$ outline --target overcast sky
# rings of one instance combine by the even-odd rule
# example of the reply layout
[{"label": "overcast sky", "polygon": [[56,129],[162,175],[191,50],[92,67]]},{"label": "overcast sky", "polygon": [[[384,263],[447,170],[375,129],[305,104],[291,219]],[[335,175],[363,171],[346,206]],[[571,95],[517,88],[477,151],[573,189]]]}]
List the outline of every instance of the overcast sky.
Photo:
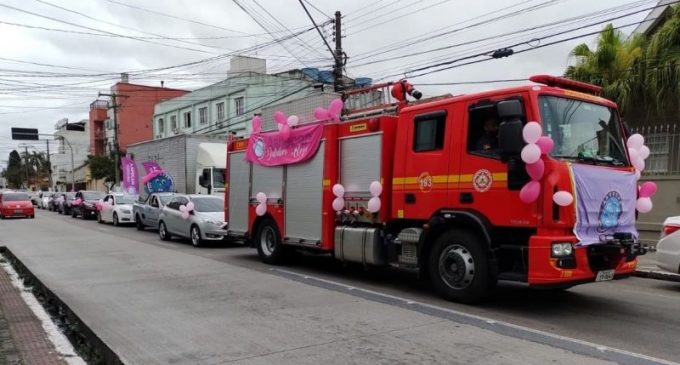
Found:
[{"label": "overcast sky", "polygon": [[[0,170],[5,165],[9,151],[22,143],[10,140],[10,127],[32,127],[51,134],[57,121],[66,117],[72,122],[87,118],[89,103],[96,99],[98,91],[105,91],[118,79],[121,72],[131,72],[131,82],[158,86],[163,79],[166,87],[193,89],[225,78],[229,67],[227,54],[240,53],[267,58],[269,72],[305,67],[331,68],[331,55],[316,31],[309,31],[279,44],[271,40],[307,30],[312,24],[297,0],[237,0],[257,21],[232,1],[222,0],[0,0]],[[521,43],[514,50],[526,49],[600,30],[604,24],[591,25],[600,21],[654,6],[656,0],[380,0],[376,1],[356,0],[331,1],[309,0],[307,6],[318,24],[324,23],[337,9],[343,13],[343,47],[348,56],[347,73],[353,77],[367,76],[379,80],[392,80],[433,70],[407,72],[423,66],[486,52],[502,47]],[[500,59],[447,70],[409,79],[427,96],[448,93],[457,94],[508,85],[513,83],[490,83],[467,85],[423,85],[435,83],[520,79],[539,73],[561,74],[570,62],[569,51],[581,42],[592,44],[596,36],[589,36]],[[639,22],[647,13],[640,13],[612,21],[619,26]],[[322,30],[332,47],[332,25],[326,24]],[[549,38],[542,37],[580,27],[585,28]],[[29,143],[32,149],[44,150],[44,143]],[[193,62],[198,63],[157,71],[149,71]],[[630,34],[634,25],[620,29]]]}]

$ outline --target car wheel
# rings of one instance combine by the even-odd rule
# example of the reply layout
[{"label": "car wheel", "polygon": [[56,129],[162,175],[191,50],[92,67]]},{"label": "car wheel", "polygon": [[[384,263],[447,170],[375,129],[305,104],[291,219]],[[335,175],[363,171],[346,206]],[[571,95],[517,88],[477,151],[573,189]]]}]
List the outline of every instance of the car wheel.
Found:
[{"label": "car wheel", "polygon": [[141,217],[138,215],[136,215],[135,218],[135,222],[137,230],[142,231],[146,228],[145,227],[141,220]]},{"label": "car wheel", "polygon": [[75,210],[73,210],[71,214],[72,219],[73,218],[76,218],[77,216],[77,214]]},{"label": "car wheel", "polygon": [[491,274],[487,255],[482,242],[472,233],[462,230],[451,230],[440,235],[435,241],[430,251],[427,264],[427,269],[431,280],[436,290],[445,298],[454,301],[468,303],[473,303],[485,298],[489,294],[496,284],[496,278]]},{"label": "car wheel", "polygon": [[171,235],[167,230],[167,228],[164,222],[160,220],[159,225],[159,235],[160,239],[164,241],[168,241],[171,239]]},{"label": "car wheel", "polygon": [[82,220],[86,220],[87,218],[87,214],[85,210],[82,210],[82,212],[80,216],[80,217]]},{"label": "car wheel", "polygon": [[190,230],[190,238],[191,242],[194,247],[200,247],[202,243],[201,235],[200,230],[197,226],[193,225]]},{"label": "car wheel", "polygon": [[271,218],[266,218],[259,226],[255,237],[255,241],[260,259],[267,264],[281,264],[285,262],[287,252],[287,247],[284,247],[281,241],[278,228],[275,222]]},{"label": "car wheel", "polygon": [[118,216],[116,212],[113,213],[113,219],[112,217],[113,224],[114,226],[118,226],[120,225]]},{"label": "car wheel", "polygon": [[33,219],[35,218],[35,215],[31,215],[30,218]]}]

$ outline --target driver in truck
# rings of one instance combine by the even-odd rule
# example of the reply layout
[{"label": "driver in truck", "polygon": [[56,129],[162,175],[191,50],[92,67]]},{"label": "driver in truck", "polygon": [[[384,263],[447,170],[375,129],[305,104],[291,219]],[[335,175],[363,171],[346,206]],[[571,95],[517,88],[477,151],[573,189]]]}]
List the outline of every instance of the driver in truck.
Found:
[{"label": "driver in truck", "polygon": [[498,122],[496,118],[490,117],[485,119],[484,124],[484,134],[477,140],[476,145],[476,151],[486,153],[492,153],[498,149]]}]

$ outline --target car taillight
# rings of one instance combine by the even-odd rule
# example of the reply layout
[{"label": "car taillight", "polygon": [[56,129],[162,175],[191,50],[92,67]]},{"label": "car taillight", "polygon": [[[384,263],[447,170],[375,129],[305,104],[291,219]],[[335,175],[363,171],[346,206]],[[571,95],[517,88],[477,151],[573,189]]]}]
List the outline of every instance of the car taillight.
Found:
[{"label": "car taillight", "polygon": [[680,225],[665,225],[663,228],[663,232],[662,236],[664,237],[669,235],[679,230],[680,230]]}]

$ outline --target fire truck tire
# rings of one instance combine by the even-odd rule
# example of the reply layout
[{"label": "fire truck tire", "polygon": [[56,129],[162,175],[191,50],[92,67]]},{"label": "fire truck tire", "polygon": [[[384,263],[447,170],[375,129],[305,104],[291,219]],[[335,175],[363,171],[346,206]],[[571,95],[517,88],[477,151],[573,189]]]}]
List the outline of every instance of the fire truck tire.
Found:
[{"label": "fire truck tire", "polygon": [[487,254],[480,239],[471,232],[463,230],[451,230],[437,237],[430,251],[427,263],[427,270],[433,285],[439,294],[449,300],[466,303],[478,302],[488,296],[496,283],[496,279],[490,272]]},{"label": "fire truck tire", "polygon": [[284,263],[287,253],[287,248],[281,242],[279,230],[275,222],[270,218],[266,218],[259,224],[255,238],[255,242],[260,258],[264,263],[276,265]]}]

